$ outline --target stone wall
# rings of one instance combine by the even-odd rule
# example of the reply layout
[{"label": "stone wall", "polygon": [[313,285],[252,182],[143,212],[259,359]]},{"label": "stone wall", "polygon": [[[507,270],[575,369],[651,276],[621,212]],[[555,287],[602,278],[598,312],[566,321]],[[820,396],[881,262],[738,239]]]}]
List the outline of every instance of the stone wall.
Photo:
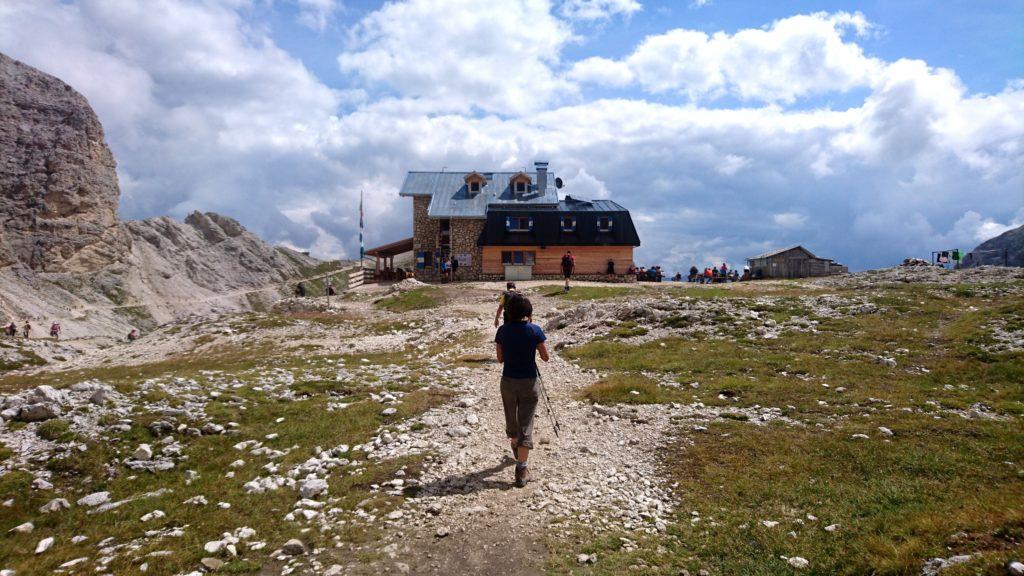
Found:
[{"label": "stone wall", "polygon": [[[431,198],[417,196],[413,198],[414,256],[421,252],[428,252],[432,254],[436,251],[439,233],[439,222],[434,219],[430,219],[427,214]],[[438,275],[436,266],[422,270],[415,269],[416,276],[421,279],[436,279]]]},{"label": "stone wall", "polygon": [[478,244],[479,237],[483,231],[486,220],[482,219],[451,219],[451,254],[470,254],[472,259],[470,267],[460,266],[458,273],[458,278],[466,280],[479,278],[482,271],[482,249]]}]

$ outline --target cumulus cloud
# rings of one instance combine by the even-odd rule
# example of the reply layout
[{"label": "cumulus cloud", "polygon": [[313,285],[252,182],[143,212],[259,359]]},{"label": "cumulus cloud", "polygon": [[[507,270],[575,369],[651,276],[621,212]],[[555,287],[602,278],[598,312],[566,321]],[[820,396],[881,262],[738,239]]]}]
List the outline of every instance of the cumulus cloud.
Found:
[{"label": "cumulus cloud", "polygon": [[[676,92],[694,100],[711,99],[732,95],[745,100],[792,103],[799,97],[869,85],[882,66],[880,61],[865,55],[859,45],[846,39],[846,34],[864,35],[871,26],[861,13],[836,12],[799,15],[775,21],[766,29],[744,29],[731,34],[724,32],[709,34],[698,30],[678,29],[646,37],[633,52],[616,64],[627,68],[640,86],[651,93]],[[599,75],[586,76],[582,69],[578,76],[580,80],[601,83],[606,78]],[[612,85],[620,85],[627,75],[621,71],[609,77]]]},{"label": "cumulus cloud", "polygon": [[433,109],[467,111],[474,108],[504,114],[521,114],[534,111],[573,91],[573,87],[552,71],[552,66],[558,63],[562,47],[573,38],[569,25],[551,15],[548,2],[541,0],[520,0],[498,3],[482,3],[475,0],[410,0],[388,4],[364,17],[353,30],[350,49],[338,56],[340,68],[370,85],[387,88],[402,96],[423,99]]},{"label": "cumulus cloud", "polygon": [[564,17],[573,20],[593,21],[600,20],[607,20],[614,16],[620,15],[627,17],[643,9],[641,3],[635,0],[564,0],[559,9],[559,14]]},{"label": "cumulus cloud", "polygon": [[[481,10],[483,3],[416,0],[386,4],[359,20],[338,60],[348,82],[329,87],[274,41],[264,23],[249,21],[249,3],[122,2],[17,0],[0,3],[0,50],[62,78],[84,93],[97,109],[119,162],[125,216],[182,215],[189,209],[216,210],[235,217],[270,241],[288,243],[323,256],[350,256],[358,250],[356,208],[360,190],[366,191],[367,245],[389,242],[411,233],[411,206],[396,195],[406,170],[517,169],[543,159],[567,182],[562,194],[613,199],[633,211],[642,240],[637,261],[677,270],[724,261],[737,266],[745,256],[796,243],[857,268],[886,265],[954,243],[967,250],[983,236],[1023,221],[1024,83],[1017,80],[996,94],[971,93],[953,72],[916,60],[883,61],[864,54],[855,38],[871,29],[864,16],[845,14],[795,16],[755,29],[709,35],[698,31],[671,31],[641,40],[628,57],[614,61],[587,54],[576,62],[564,62],[563,48],[575,40],[569,25],[547,1],[522,1]],[[778,104],[852,86],[865,88],[867,96],[847,109],[806,109]],[[575,90],[575,82],[599,82],[624,88],[621,98],[586,99]],[[741,104],[709,108],[704,101],[721,93],[739,96]],[[693,100],[649,99],[638,89],[696,96]],[[666,43],[669,54],[657,64],[651,38]],[[744,79],[743,66],[772,68],[779,79],[757,70]],[[711,59],[707,65],[692,62],[688,46]],[[659,69],[666,75],[664,87],[653,76]]]}]

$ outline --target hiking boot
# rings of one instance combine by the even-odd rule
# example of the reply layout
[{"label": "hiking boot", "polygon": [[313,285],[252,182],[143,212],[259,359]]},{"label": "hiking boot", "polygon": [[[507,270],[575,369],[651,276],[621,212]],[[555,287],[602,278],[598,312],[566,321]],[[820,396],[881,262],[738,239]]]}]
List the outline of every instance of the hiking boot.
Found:
[{"label": "hiking boot", "polygon": [[521,468],[517,466],[515,472],[515,487],[520,488],[525,487],[530,479],[530,475],[529,468],[525,467]]}]

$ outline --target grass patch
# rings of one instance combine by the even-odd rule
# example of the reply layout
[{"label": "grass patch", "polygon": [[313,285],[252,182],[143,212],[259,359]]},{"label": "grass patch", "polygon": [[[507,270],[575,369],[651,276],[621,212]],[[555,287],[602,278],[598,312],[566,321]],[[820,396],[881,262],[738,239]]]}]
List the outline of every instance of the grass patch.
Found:
[{"label": "grass patch", "polygon": [[665,403],[678,400],[678,396],[669,389],[662,388],[653,380],[645,376],[631,373],[616,373],[583,388],[579,392],[581,397],[591,402],[605,405],[620,404],[646,404]]},{"label": "grass patch", "polygon": [[626,321],[620,323],[609,331],[608,336],[614,338],[626,339],[633,337],[645,335],[649,332],[647,328],[640,326],[634,321]]},{"label": "grass patch", "polygon": [[70,426],[68,422],[62,419],[56,418],[43,422],[37,427],[36,432],[37,436],[46,440],[57,442],[65,442],[74,438],[74,434],[70,430]]},{"label": "grass patch", "polygon": [[376,301],[375,305],[380,308],[394,312],[406,312],[416,310],[432,309],[441,305],[447,299],[442,289],[434,287],[424,287],[398,293]]}]

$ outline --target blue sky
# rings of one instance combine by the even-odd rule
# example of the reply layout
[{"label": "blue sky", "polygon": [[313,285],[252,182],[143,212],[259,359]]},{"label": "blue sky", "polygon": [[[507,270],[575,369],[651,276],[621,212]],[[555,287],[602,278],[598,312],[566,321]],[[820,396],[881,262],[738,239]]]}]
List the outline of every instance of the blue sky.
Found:
[{"label": "blue sky", "polygon": [[9,0],[0,4],[0,50],[65,80],[88,97],[102,120],[119,164],[123,217],[134,218],[211,209],[234,217],[265,238],[334,258],[358,253],[355,199],[366,191],[370,244],[389,242],[411,232],[410,207],[396,192],[407,169],[514,169],[547,159],[573,195],[612,198],[632,210],[643,241],[637,263],[677,269],[723,261],[741,265],[744,256],[796,242],[859,269],[892,265],[907,256],[927,256],[932,249],[965,248],[1024,222],[1024,2],[948,1],[783,2],[600,0],[404,0],[386,3],[346,0]]}]

